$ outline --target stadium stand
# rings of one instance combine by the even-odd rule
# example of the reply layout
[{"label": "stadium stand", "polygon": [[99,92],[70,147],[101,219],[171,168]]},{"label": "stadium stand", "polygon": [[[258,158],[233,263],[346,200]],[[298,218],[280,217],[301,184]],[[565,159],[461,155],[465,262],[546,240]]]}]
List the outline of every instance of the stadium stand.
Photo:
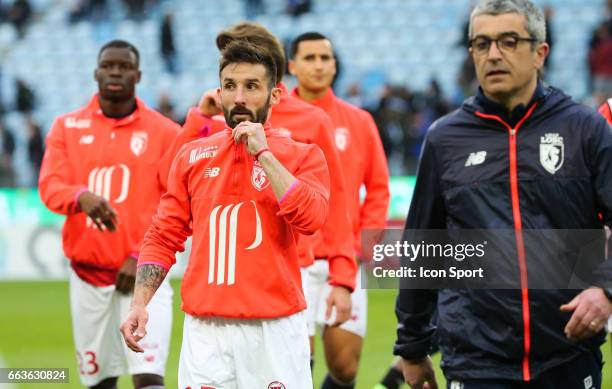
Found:
[{"label": "stadium stand", "polygon": [[[203,90],[216,86],[218,53],[213,41],[217,32],[231,23],[245,19],[242,0],[225,0],[214,6],[201,6],[202,0],[168,0],[148,9],[142,21],[129,20],[122,0],[107,0],[107,16],[94,22],[83,20],[69,24],[70,0],[30,0],[34,16],[21,40],[10,24],[0,24],[0,90],[4,104],[10,107],[15,90],[14,79],[21,78],[34,88],[38,103],[33,114],[46,132],[55,116],[82,105],[94,91],[92,77],[97,50],[103,42],[114,37],[128,39],[141,50],[142,81],[139,87],[139,95],[153,107],[162,91],[168,93],[178,114],[185,112],[197,99]],[[265,0],[265,13],[254,18],[283,39],[289,39],[304,31],[319,30],[332,38],[343,66],[338,89],[341,95],[348,85],[374,72],[382,72],[386,82],[406,85],[412,90],[425,90],[434,76],[447,96],[454,93],[457,74],[464,56],[463,48],[458,45],[471,0],[316,0],[310,13],[294,18],[284,13],[285,0]],[[552,26],[556,39],[548,81],[580,99],[587,97],[587,55],[589,34],[600,19],[604,0],[551,0],[536,2],[541,5],[550,4],[556,10]],[[172,76],[166,73],[159,51],[159,27],[164,9],[171,9],[174,15],[175,40],[181,72]],[[10,111],[3,116],[8,127],[14,129],[17,146],[15,166],[18,185],[28,185],[33,181],[27,160],[26,133],[22,116]],[[362,83],[367,103],[377,100],[382,83]]]}]

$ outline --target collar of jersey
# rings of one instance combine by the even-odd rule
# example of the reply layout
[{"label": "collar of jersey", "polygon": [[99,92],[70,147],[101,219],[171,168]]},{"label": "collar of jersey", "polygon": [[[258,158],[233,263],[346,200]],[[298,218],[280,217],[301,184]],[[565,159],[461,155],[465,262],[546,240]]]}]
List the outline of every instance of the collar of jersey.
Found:
[{"label": "collar of jersey", "polygon": [[97,92],[90,100],[87,106],[87,110],[91,112],[104,120],[113,121],[115,126],[119,127],[123,126],[128,125],[136,121],[140,118],[140,114],[145,107],[144,102],[140,98],[136,97],[136,104],[137,106],[133,113],[123,118],[116,119],[105,116],[101,109],[99,102],[99,95]]}]

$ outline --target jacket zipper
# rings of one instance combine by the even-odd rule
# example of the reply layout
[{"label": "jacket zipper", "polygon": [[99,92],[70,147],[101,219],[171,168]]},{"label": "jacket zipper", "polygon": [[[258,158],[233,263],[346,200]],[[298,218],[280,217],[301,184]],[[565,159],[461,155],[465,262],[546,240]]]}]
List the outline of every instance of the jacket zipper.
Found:
[{"label": "jacket zipper", "polygon": [[522,373],[524,381],[530,381],[531,377],[530,372],[530,363],[529,359],[531,349],[530,316],[528,278],[525,254],[519,198],[518,172],[517,161],[517,151],[516,140],[518,131],[526,119],[530,117],[537,105],[535,102],[520,121],[513,128],[498,116],[475,112],[476,116],[497,121],[507,128],[509,135],[509,159],[511,200],[513,216],[515,235],[520,276],[521,293],[523,328],[523,342],[524,350],[522,364]]},{"label": "jacket zipper", "polygon": [[234,191],[237,195],[239,193],[238,186],[238,175],[241,168],[242,170],[242,166],[240,166],[241,152],[240,147],[240,143],[236,143],[233,145],[234,151],[234,162],[232,168],[233,172],[232,179],[232,186],[231,191],[234,195]]}]

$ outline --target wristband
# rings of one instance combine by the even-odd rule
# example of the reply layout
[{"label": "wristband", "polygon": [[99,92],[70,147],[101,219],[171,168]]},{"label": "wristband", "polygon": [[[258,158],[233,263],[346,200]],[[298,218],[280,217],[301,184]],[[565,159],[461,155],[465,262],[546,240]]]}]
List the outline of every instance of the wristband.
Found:
[{"label": "wristband", "polygon": [[263,148],[254,155],[254,159],[258,161],[259,156],[263,153],[267,151],[271,151],[270,150],[269,148]]}]

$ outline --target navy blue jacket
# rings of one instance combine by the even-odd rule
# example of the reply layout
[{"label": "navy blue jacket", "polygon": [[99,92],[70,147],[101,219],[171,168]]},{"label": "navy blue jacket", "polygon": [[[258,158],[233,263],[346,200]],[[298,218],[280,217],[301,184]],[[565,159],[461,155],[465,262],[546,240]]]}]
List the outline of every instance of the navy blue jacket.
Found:
[{"label": "navy blue jacket", "polygon": [[[539,84],[529,105],[517,107],[510,115],[481,94],[466,100],[461,108],[440,119],[431,126],[424,141],[418,169],[416,185],[405,229],[514,229],[516,235],[527,229],[601,229],[612,224],[612,130],[597,112],[576,103],[557,89]],[[398,338],[393,353],[410,360],[425,356],[436,331],[443,356],[442,368],[449,379],[475,379],[482,378],[528,380],[587,351],[596,349],[604,340],[604,333],[583,342],[573,343],[566,339],[563,331],[572,313],[560,312],[559,307],[572,299],[580,290],[529,289],[528,281],[521,281],[519,290],[475,290],[461,289],[417,290],[401,289],[397,300]],[[521,274],[528,280],[530,259],[514,240],[512,249]],[[549,141],[563,144],[563,153],[541,161],[540,145]],[[612,267],[608,261],[600,264],[597,273],[600,280],[612,280]],[[431,317],[436,308],[439,314],[437,323],[432,323]]]}]

